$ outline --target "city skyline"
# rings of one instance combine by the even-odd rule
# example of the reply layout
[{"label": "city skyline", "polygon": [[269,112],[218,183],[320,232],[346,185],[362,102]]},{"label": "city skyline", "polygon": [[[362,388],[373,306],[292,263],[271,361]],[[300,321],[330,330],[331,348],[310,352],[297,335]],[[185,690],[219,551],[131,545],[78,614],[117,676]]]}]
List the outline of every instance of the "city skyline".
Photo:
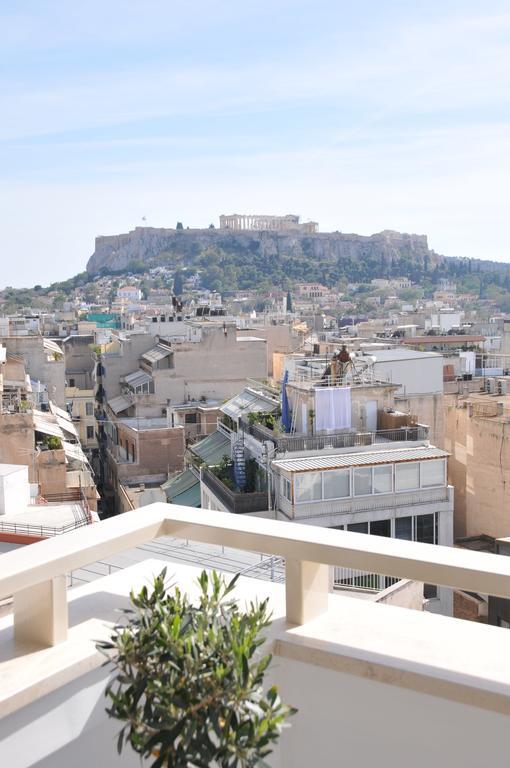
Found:
[{"label": "city skyline", "polygon": [[508,261],[505,194],[510,161],[508,76],[510,17],[505,3],[491,3],[490,14],[481,2],[432,2],[425,8],[410,8],[402,2],[378,3],[280,2],[276,4],[172,4],[97,3],[71,8],[58,1],[0,10],[2,49],[2,87],[5,115],[0,131],[0,160],[3,170],[0,196],[4,249],[2,285],[27,286],[66,278],[84,269],[97,235],[123,233],[139,225],[173,227],[178,220],[191,227],[217,225],[219,213],[246,212],[274,214],[294,213],[319,222],[320,231],[341,231],[367,235],[385,229],[428,235],[430,247],[442,254]]}]

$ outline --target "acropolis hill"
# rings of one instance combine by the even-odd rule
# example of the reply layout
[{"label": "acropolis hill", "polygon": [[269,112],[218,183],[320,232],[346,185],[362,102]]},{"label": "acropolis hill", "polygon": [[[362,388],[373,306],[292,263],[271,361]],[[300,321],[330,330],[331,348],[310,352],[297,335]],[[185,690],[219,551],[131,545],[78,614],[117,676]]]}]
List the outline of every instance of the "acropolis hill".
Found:
[{"label": "acropolis hill", "polygon": [[324,263],[341,266],[343,262],[377,261],[382,266],[405,260],[432,268],[442,257],[429,250],[426,236],[386,231],[369,236],[337,232],[319,233],[315,222],[299,224],[296,217],[274,217],[285,221],[277,228],[266,228],[262,220],[270,217],[238,217],[260,219],[249,225],[232,227],[232,217],[224,216],[219,228],[184,229],[137,227],[129,233],[96,237],[95,251],[88,261],[87,270],[90,274],[96,274],[102,270],[124,270],[132,261],[144,261],[148,266],[155,263],[178,267],[195,266],[212,250],[222,252],[239,261],[239,267],[246,263],[266,268],[277,262],[292,262]]}]

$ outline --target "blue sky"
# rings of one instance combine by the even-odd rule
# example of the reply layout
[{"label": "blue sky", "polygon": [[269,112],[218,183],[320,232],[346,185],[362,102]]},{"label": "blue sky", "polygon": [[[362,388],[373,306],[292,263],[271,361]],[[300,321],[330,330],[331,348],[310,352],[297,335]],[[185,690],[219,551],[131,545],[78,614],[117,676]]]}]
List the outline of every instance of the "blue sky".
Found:
[{"label": "blue sky", "polygon": [[0,221],[2,225],[0,287],[44,284],[83,271],[97,235],[125,232],[145,222],[153,226],[206,226],[224,212],[295,214],[319,221],[320,229],[367,234],[386,229],[428,234],[431,247],[443,254],[510,260],[508,225],[510,161],[510,8],[509,2],[359,0],[185,1],[90,0],[86,3],[39,0],[0,3]]}]

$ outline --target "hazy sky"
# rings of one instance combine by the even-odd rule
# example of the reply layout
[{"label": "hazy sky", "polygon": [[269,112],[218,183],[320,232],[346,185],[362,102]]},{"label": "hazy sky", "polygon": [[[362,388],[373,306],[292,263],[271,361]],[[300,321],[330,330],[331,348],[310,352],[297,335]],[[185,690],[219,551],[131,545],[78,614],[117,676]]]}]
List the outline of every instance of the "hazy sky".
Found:
[{"label": "hazy sky", "polygon": [[428,234],[431,247],[443,254],[510,260],[509,214],[510,147],[510,3],[437,0],[236,0],[105,0],[82,3],[59,0],[17,0],[0,3],[0,166],[1,286],[45,284],[83,270],[97,234],[116,234],[143,224],[161,226],[217,224],[219,213],[296,213],[319,222],[321,229],[368,234],[386,229]]}]

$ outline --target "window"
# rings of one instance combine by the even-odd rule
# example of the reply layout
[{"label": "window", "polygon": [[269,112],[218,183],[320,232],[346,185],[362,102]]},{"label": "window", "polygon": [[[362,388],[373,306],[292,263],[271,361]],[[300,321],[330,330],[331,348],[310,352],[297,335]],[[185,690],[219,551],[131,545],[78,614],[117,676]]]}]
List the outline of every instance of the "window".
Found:
[{"label": "window", "polygon": [[188,424],[196,424],[197,422],[197,414],[195,413],[186,413],[185,416],[185,423]]},{"label": "window", "polygon": [[323,479],[324,499],[346,498],[350,496],[350,475],[349,470],[335,470],[323,473]]},{"label": "window", "polygon": [[281,491],[283,496],[290,501],[292,497],[291,496],[291,485],[290,481],[286,478],[285,477],[281,477]]},{"label": "window", "polygon": [[319,500],[322,498],[322,487],[321,474],[316,472],[312,473],[300,473],[295,475],[294,485],[295,489],[295,499],[296,503]]},{"label": "window", "polygon": [[412,526],[412,519],[411,515],[406,517],[398,518],[395,519],[395,538],[403,540],[411,541],[413,537]]},{"label": "window", "polygon": [[440,486],[445,484],[445,461],[442,459],[438,460],[430,460],[421,462],[421,487],[427,487]]},{"label": "window", "polygon": [[406,463],[395,464],[395,487],[396,491],[401,491],[418,489],[420,487],[419,478],[419,462],[406,462]]},{"label": "window", "polygon": [[348,524],[347,526],[347,530],[353,532],[364,533],[368,534],[368,522],[361,522],[363,523],[358,523]]},{"label": "window", "polygon": [[392,475],[393,465],[374,466],[373,479],[373,485],[374,493],[378,494],[381,493],[391,493],[393,489]]},{"label": "window", "polygon": [[94,435],[94,427],[92,426],[87,426],[87,439],[93,439]]},{"label": "window", "polygon": [[388,518],[387,520],[373,521],[370,524],[370,534],[378,536],[391,537],[391,522]]},{"label": "window", "polygon": [[354,493],[355,496],[367,495],[372,493],[372,467],[361,467],[353,469]]},{"label": "window", "polygon": [[426,515],[420,515],[415,517],[416,525],[416,536],[415,534],[416,541],[425,543],[434,544],[435,542],[435,527],[434,514],[430,514]]},{"label": "window", "polygon": [[92,416],[93,414],[93,403],[91,402],[86,402],[86,415],[88,416]]},{"label": "window", "polygon": [[69,381],[69,387],[75,387],[75,380],[74,378],[70,378]]},{"label": "window", "polygon": [[161,316],[160,317],[160,321],[164,323],[165,321],[165,316],[163,315]]},{"label": "window", "polygon": [[157,323],[158,319],[158,318],[154,316],[153,318],[152,316],[152,323]]}]

